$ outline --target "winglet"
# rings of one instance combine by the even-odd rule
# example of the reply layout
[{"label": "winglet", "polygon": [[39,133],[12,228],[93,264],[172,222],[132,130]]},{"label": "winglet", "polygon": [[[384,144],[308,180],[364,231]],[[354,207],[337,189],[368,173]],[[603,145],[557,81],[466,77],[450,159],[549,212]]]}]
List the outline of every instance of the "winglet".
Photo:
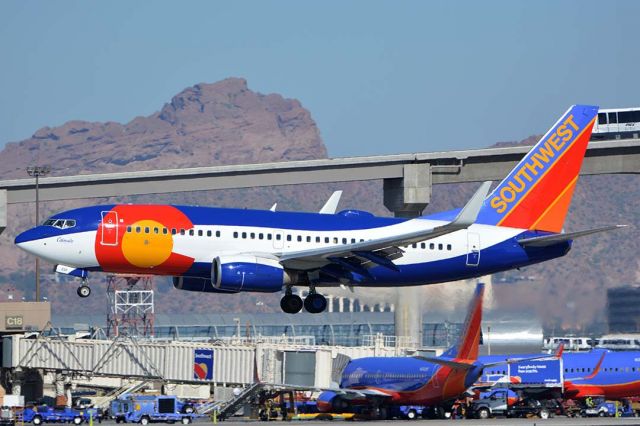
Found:
[{"label": "winglet", "polygon": [[273,212],[275,212],[277,208],[277,203],[274,203],[272,207],[269,210]]},{"label": "winglet", "polygon": [[321,214],[335,214],[338,205],[343,191],[339,190],[334,192],[327,201],[319,212]]},{"label": "winglet", "polygon": [[492,183],[491,181],[485,181],[474,194],[457,216],[451,224],[462,228],[466,228],[475,222],[486,198]]}]

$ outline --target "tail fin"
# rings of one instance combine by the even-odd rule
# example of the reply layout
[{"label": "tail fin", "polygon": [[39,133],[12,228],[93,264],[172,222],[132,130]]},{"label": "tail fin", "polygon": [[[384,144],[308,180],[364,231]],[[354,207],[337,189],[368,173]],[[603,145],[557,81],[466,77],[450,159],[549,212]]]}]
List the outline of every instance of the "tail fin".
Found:
[{"label": "tail fin", "polygon": [[561,232],[586,150],[598,110],[598,106],[574,105],[554,125],[485,200],[477,222],[492,225],[555,232]]},{"label": "tail fin", "polygon": [[474,295],[470,303],[464,325],[457,343],[446,351],[443,356],[449,358],[455,358],[469,360],[476,360],[478,356],[479,346],[481,335],[482,307],[483,298],[485,286],[480,282],[476,287]]}]

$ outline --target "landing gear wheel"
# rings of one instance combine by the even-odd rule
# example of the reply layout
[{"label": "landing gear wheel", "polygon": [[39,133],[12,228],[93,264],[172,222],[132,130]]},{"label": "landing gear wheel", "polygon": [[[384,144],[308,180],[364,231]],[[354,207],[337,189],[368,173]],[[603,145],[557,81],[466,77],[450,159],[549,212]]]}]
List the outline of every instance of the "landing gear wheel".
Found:
[{"label": "landing gear wheel", "polygon": [[83,286],[78,287],[77,292],[78,296],[82,297],[80,298],[85,298],[89,296],[91,294],[91,290],[89,286],[85,285],[81,285]]},{"label": "landing gear wheel", "polygon": [[300,312],[302,308],[303,304],[302,300],[299,296],[291,294],[283,296],[280,302],[281,309],[286,313],[293,314]]},{"label": "landing gear wheel", "polygon": [[322,312],[326,309],[327,305],[326,298],[322,295],[317,293],[312,293],[306,297],[304,302],[304,306],[308,313],[313,313],[313,314]]}]

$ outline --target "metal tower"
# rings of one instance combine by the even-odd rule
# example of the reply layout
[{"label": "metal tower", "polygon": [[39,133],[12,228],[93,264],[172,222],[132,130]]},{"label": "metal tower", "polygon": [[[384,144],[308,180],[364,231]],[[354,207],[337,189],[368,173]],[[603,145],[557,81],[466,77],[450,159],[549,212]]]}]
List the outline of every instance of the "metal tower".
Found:
[{"label": "metal tower", "polygon": [[154,285],[152,276],[140,275],[107,275],[107,298],[108,302],[107,333],[108,337],[128,336],[135,337],[149,336],[153,335],[154,313]]}]

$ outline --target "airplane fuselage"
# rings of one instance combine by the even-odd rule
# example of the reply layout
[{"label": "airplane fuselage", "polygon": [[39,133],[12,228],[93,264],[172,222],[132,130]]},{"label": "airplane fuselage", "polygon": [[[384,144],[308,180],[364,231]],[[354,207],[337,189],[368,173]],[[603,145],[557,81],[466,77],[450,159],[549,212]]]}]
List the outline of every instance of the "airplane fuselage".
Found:
[{"label": "airplane fuselage", "polygon": [[[15,242],[28,251],[50,262],[90,271],[164,275],[215,280],[214,260],[218,258],[233,259],[236,255],[249,253],[266,260],[291,252],[355,243],[420,229],[430,229],[446,223],[455,217],[456,211],[411,220],[377,217],[368,213],[349,210],[333,215],[306,213],[159,205],[106,205],[75,209],[52,216],[47,225],[36,227],[18,236]],[[401,247],[404,253],[394,261],[396,269],[373,264],[365,270],[319,263],[309,278],[318,286],[328,286],[346,283],[363,286],[420,285],[471,278],[543,261],[566,254],[571,246],[569,242],[542,248],[523,248],[516,240],[541,233],[521,229],[475,224],[467,228],[439,237]],[[285,282],[275,282],[235,291],[280,291]],[[56,224],[56,220],[73,221],[74,227]],[[210,287],[205,285],[200,291],[216,291],[212,282]],[[300,263],[300,269],[308,270],[310,265]],[[287,269],[296,272],[294,264]]]}]

